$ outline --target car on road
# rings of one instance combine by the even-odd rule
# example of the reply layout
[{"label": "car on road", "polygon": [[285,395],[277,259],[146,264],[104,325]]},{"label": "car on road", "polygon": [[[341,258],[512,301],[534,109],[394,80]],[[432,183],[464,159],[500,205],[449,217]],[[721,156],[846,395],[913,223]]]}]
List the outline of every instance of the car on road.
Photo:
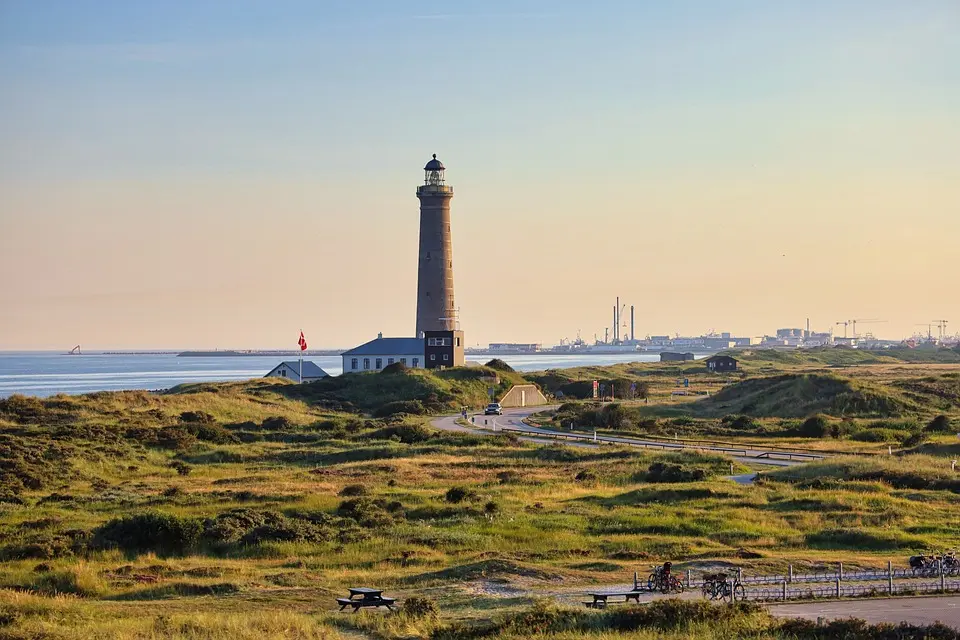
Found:
[{"label": "car on road", "polygon": [[503,409],[500,403],[491,403],[486,406],[484,411],[484,415],[502,415]]}]

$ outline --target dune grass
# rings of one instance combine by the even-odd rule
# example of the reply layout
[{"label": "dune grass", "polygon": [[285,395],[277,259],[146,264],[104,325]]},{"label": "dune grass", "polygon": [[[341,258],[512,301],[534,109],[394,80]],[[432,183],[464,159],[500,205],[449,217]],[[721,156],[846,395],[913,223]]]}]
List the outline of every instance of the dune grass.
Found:
[{"label": "dune grass", "polygon": [[[283,384],[259,382],[183,387],[165,395],[127,392],[45,400],[17,399],[3,406],[0,512],[0,637],[107,638],[389,638],[414,637],[523,614],[540,595],[563,599],[589,587],[629,582],[633,573],[669,559],[683,572],[738,566],[749,572],[781,571],[789,561],[801,569],[842,561],[848,566],[883,566],[919,550],[938,551],[960,545],[960,499],[946,458],[920,455],[871,459],[845,458],[764,474],[756,485],[740,485],[727,478],[732,460],[718,455],[648,453],[627,448],[540,446],[514,440],[437,432],[425,426],[425,418],[398,414],[377,420],[332,409],[330,402],[350,399],[290,397]],[[439,617],[335,614],[333,600],[351,586],[378,586],[401,599],[423,595],[439,603]],[[732,622],[705,621],[680,628],[624,628],[622,637],[718,637]],[[543,638],[615,637],[602,615],[576,628],[546,627]],[[491,632],[502,638],[526,637],[521,627],[506,625]],[[785,637],[778,628],[760,625],[756,637]],[[137,529],[122,523],[154,523]]]}]

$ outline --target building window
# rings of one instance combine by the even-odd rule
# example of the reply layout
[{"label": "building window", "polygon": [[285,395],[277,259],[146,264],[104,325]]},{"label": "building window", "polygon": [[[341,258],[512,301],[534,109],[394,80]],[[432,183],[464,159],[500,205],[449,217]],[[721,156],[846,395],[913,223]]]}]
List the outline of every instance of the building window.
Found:
[{"label": "building window", "polygon": [[286,373],[285,369],[280,369],[279,371],[279,375],[282,377],[286,377]]},{"label": "building window", "polygon": [[456,340],[456,346],[459,347],[460,347],[460,337],[457,337]]},{"label": "building window", "polygon": [[368,358],[364,358],[363,363],[363,367],[365,370],[369,370],[370,366],[370,359]]},{"label": "building window", "polygon": [[351,369],[353,370],[357,370],[358,368],[358,359],[356,358],[352,358],[351,363]]},{"label": "building window", "polygon": [[394,364],[395,360],[394,358],[388,358],[387,362],[389,366],[390,365]]},{"label": "building window", "polygon": [[443,338],[442,341],[442,346],[451,346],[453,341],[449,338]]},{"label": "building window", "polygon": [[435,361],[436,359],[436,354],[430,354],[430,359],[431,361]]},{"label": "building window", "polygon": [[449,359],[449,355],[445,353],[444,355],[443,353],[443,359],[444,361],[448,361]]},{"label": "building window", "polygon": [[416,357],[412,359],[412,366],[415,368],[419,367],[419,358],[416,358]]},{"label": "building window", "polygon": [[408,364],[407,363],[407,358],[403,357],[405,358],[400,358],[400,362],[404,365]]},{"label": "building window", "polygon": [[378,370],[383,368],[382,362],[382,358],[376,358],[375,364],[375,368]]}]

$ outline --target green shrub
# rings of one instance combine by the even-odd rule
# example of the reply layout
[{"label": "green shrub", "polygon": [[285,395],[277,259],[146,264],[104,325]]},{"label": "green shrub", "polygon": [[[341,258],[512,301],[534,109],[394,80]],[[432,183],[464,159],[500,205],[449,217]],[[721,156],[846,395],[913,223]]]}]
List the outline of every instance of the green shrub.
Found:
[{"label": "green shrub", "polygon": [[497,477],[500,484],[515,484],[520,483],[524,480],[522,474],[514,470],[506,470],[498,473]]},{"label": "green shrub", "polygon": [[388,365],[381,370],[380,373],[386,375],[402,374],[407,371],[407,366],[402,362],[398,361]]},{"label": "green shrub", "polygon": [[815,415],[806,419],[800,426],[798,430],[799,435],[803,437],[814,438],[821,438],[829,435],[829,423],[825,417],[821,415]]},{"label": "green shrub", "polygon": [[429,598],[420,596],[411,596],[405,600],[402,606],[402,613],[406,616],[412,619],[439,618],[439,609],[435,601]]},{"label": "green shrub", "polygon": [[852,439],[862,442],[881,443],[886,443],[899,442],[906,439],[910,436],[909,432],[885,428],[870,428],[853,434]]},{"label": "green shrub", "polygon": [[290,429],[293,426],[289,419],[283,416],[265,418],[260,427],[265,430],[270,430],[281,431]]},{"label": "green shrub", "polygon": [[179,419],[181,422],[188,423],[209,424],[213,424],[216,422],[215,418],[211,414],[201,411],[185,411],[180,414]]},{"label": "green shrub", "polygon": [[388,402],[376,410],[374,416],[380,418],[392,416],[398,414],[423,415],[427,412],[422,402],[418,400],[397,400],[399,401]]},{"label": "green shrub", "polygon": [[197,518],[181,517],[169,514],[156,512],[150,512],[113,519],[93,531],[93,547],[104,549],[116,548],[129,553],[155,552],[161,554],[182,554],[197,547],[201,539],[204,528],[203,521]]},{"label": "green shrub", "polygon": [[237,542],[250,531],[258,527],[280,524],[284,519],[283,515],[274,511],[255,509],[243,507],[223,512],[212,518],[206,519],[203,524],[203,539],[213,543],[233,543]]},{"label": "green shrub", "polygon": [[953,430],[950,418],[945,415],[938,415],[925,426],[925,431],[933,433],[951,433]]},{"label": "green shrub", "polygon": [[450,503],[457,504],[476,497],[476,493],[469,489],[461,487],[452,487],[445,493],[445,500]]},{"label": "green shrub", "polygon": [[338,495],[342,497],[353,497],[367,495],[368,491],[367,487],[365,485],[356,484],[352,485],[348,485],[342,488]]},{"label": "green shrub", "polygon": [[627,410],[619,403],[609,403],[602,408],[600,412],[600,425],[606,428],[618,430],[624,428],[630,424],[627,418]]},{"label": "green shrub", "polygon": [[512,367],[502,360],[497,358],[489,360],[485,365],[486,367],[500,371],[513,373],[515,371]]},{"label": "green shrub", "polygon": [[372,528],[385,526],[393,522],[393,518],[386,510],[386,502],[382,500],[375,500],[365,497],[358,497],[342,501],[337,510],[338,515],[356,521],[359,525]]},{"label": "green shrub", "polygon": [[691,468],[680,464],[676,464],[661,462],[654,462],[649,468],[645,478],[646,482],[665,483],[690,482],[704,480],[708,475],[704,469],[700,468]]},{"label": "green shrub", "polygon": [[369,434],[369,438],[392,440],[407,444],[414,444],[427,441],[434,435],[430,428],[423,424],[399,424],[379,429]]}]

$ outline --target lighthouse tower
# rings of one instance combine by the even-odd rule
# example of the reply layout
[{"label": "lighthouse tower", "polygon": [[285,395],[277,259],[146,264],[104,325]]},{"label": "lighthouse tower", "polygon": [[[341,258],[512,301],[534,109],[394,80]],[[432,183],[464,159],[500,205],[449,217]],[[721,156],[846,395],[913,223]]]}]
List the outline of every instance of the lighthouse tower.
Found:
[{"label": "lighthouse tower", "polygon": [[420,223],[416,328],[417,336],[424,336],[426,332],[458,330],[454,297],[450,203],[453,196],[453,188],[445,183],[445,167],[434,155],[424,168],[426,181],[417,188],[417,196],[420,201]]}]

